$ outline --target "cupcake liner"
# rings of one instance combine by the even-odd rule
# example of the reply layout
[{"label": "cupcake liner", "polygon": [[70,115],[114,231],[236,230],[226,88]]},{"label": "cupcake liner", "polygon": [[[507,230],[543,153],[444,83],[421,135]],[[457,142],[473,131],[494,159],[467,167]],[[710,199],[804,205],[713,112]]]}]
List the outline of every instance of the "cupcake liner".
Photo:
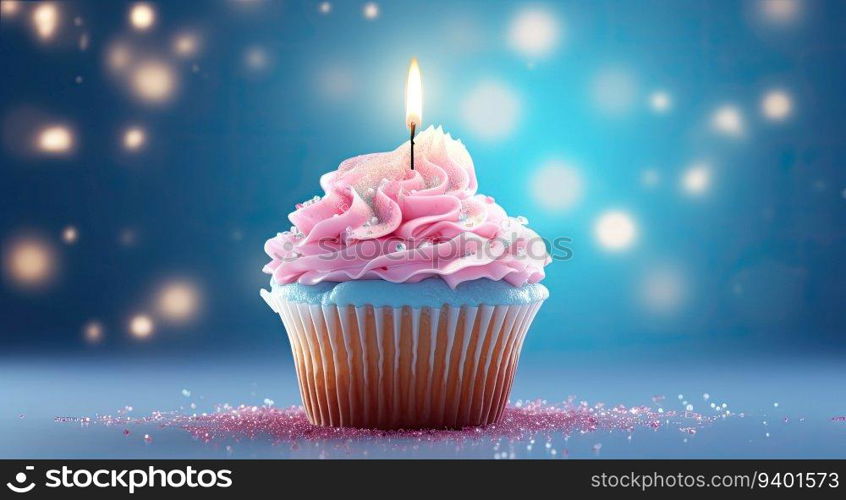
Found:
[{"label": "cupcake liner", "polygon": [[455,428],[492,424],[498,420],[507,401],[525,334],[542,302],[523,305],[412,307],[391,307],[316,305],[286,301],[265,291],[262,296],[281,317],[290,339],[302,400],[309,419],[314,425],[388,429],[407,428]]}]

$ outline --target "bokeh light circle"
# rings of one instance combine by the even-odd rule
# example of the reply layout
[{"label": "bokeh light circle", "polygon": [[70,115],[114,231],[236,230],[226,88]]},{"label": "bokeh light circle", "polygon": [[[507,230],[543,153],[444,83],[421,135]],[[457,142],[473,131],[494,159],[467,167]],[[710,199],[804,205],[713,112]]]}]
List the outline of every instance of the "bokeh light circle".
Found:
[{"label": "bokeh light circle", "polygon": [[123,147],[128,151],[136,151],[143,147],[146,141],[146,133],[142,128],[135,126],[126,129],[123,136]]},{"label": "bokeh light circle", "polygon": [[761,102],[761,108],[763,113],[766,118],[772,121],[784,121],[789,117],[792,111],[792,100],[789,94],[782,90],[771,90],[765,94]]},{"label": "bokeh light circle", "polygon": [[141,31],[145,31],[152,27],[155,21],[156,14],[155,11],[151,5],[146,3],[137,3],[132,6],[130,10],[129,17],[130,23],[134,29]]},{"label": "bokeh light circle", "polygon": [[631,215],[623,211],[616,210],[613,210],[602,213],[596,221],[594,230],[597,241],[604,248],[611,251],[621,251],[630,248],[636,240],[637,236],[637,227]]},{"label": "bokeh light circle", "polygon": [[714,112],[711,119],[711,125],[714,131],[726,136],[737,137],[743,135],[744,129],[744,122],[743,117],[739,109],[732,105],[724,105],[717,108]]},{"label": "bokeh light circle", "polygon": [[512,49],[525,56],[534,58],[546,56],[556,47],[559,37],[559,22],[554,15],[542,8],[532,7],[519,11],[510,24],[508,34],[508,41]]},{"label": "bokeh light circle", "polygon": [[664,314],[671,313],[678,310],[686,300],[688,293],[686,280],[680,270],[669,266],[659,266],[648,271],[643,278],[639,286],[639,298],[641,303],[646,310],[653,313]]},{"label": "bokeh light circle", "polygon": [[67,244],[71,245],[76,243],[79,237],[78,229],[74,226],[66,226],[62,232],[62,240]]},{"label": "bokeh light circle", "polygon": [[617,67],[606,67],[597,72],[592,81],[590,92],[595,106],[602,112],[608,115],[623,115],[630,111],[635,102],[638,86],[635,78],[628,70]]},{"label": "bokeh light circle", "polygon": [[37,237],[28,237],[16,238],[4,246],[4,274],[15,284],[26,289],[40,288],[50,283],[58,268],[56,254],[52,246],[47,241]]},{"label": "bokeh light circle", "polygon": [[132,71],[131,84],[131,88],[134,94],[143,101],[151,103],[162,103],[168,101],[172,96],[176,88],[177,82],[175,73],[170,65],[162,61],[154,60],[149,60],[139,63]]},{"label": "bokeh light circle", "polygon": [[57,5],[53,2],[38,2],[32,12],[32,20],[36,35],[42,40],[45,41],[52,39],[56,34],[58,30],[60,22],[60,13]]},{"label": "bokeh light circle", "polygon": [[39,152],[50,155],[58,155],[72,151],[74,144],[74,139],[72,131],[69,127],[62,125],[49,125],[38,131],[35,142],[36,148]]},{"label": "bokeh light circle", "polygon": [[145,314],[137,314],[130,319],[129,324],[129,330],[131,335],[138,339],[147,339],[152,335],[155,326],[151,317]]},{"label": "bokeh light circle", "polygon": [[581,200],[584,188],[584,183],[580,171],[573,167],[558,161],[553,161],[536,170],[532,175],[530,181],[531,191],[535,200],[544,208],[555,211],[564,211],[573,207]]},{"label": "bokeh light circle", "polygon": [[196,314],[199,303],[199,293],[197,289],[193,284],[183,281],[176,281],[167,284],[161,289],[157,297],[157,310],[161,316],[171,321],[178,322],[183,322],[190,319]]},{"label": "bokeh light circle", "polygon": [[656,113],[661,114],[666,113],[672,108],[672,97],[665,91],[654,91],[649,98],[650,108]]},{"label": "bokeh light circle", "polygon": [[492,81],[480,83],[461,103],[461,114],[463,122],[478,137],[485,140],[495,140],[507,138],[517,127],[521,113],[521,105],[518,97],[514,90],[504,84]]},{"label": "bokeh light circle", "polygon": [[378,18],[380,14],[380,9],[378,4],[374,2],[367,2],[362,9],[362,13],[365,19],[370,20],[374,20]]},{"label": "bokeh light circle", "polygon": [[98,321],[93,320],[86,323],[83,328],[83,336],[86,341],[91,344],[102,342],[104,334],[104,329],[102,324]]},{"label": "bokeh light circle", "polygon": [[686,169],[682,175],[681,182],[682,189],[687,193],[693,195],[701,195],[705,193],[709,190],[711,183],[711,168],[707,163],[695,163]]}]

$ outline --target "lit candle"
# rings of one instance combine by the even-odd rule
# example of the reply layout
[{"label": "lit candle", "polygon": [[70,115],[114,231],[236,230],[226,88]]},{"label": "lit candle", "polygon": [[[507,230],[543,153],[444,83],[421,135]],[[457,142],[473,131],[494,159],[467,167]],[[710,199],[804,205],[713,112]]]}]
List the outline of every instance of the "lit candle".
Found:
[{"label": "lit candle", "polygon": [[414,139],[416,128],[422,123],[422,86],[420,70],[417,60],[413,58],[410,65],[406,87],[406,115],[405,122],[410,131],[410,164],[412,171],[414,168]]}]

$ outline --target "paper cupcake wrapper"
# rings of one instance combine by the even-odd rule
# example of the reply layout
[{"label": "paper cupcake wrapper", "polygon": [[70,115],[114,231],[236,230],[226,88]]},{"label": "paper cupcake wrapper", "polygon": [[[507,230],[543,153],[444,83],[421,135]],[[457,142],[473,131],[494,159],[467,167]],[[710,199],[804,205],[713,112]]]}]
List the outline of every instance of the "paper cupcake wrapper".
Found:
[{"label": "paper cupcake wrapper", "polygon": [[447,428],[487,425],[498,421],[507,402],[525,335],[542,302],[524,305],[470,306],[430,308],[316,305],[288,302],[265,292],[261,295],[281,317],[290,339],[302,400],[309,419],[314,425],[386,429]]}]

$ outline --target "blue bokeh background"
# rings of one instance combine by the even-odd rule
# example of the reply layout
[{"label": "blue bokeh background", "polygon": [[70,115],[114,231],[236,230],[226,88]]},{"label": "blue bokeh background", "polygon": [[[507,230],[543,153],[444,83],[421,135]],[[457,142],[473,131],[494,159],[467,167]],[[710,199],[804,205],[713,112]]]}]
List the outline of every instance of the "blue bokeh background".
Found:
[{"label": "blue bokeh background", "polygon": [[[392,149],[405,141],[403,88],[410,57],[418,57],[423,71],[424,125],[439,124],[466,144],[475,162],[480,189],[547,238],[570,237],[573,258],[546,267],[550,294],[525,344],[511,399],[564,400],[569,394],[610,405],[658,405],[683,412],[689,408],[718,419],[694,437],[675,428],[551,437],[547,447],[510,443],[520,457],[551,457],[554,449],[579,457],[842,457],[845,445],[846,217],[846,3],[838,0],[638,0],[580,0],[567,2],[210,0],[148,3],[155,17],[147,30],[131,24],[135,3],[111,1],[2,2],[0,29],[0,239],[3,260],[0,339],[0,434],[8,437],[0,457],[305,457],[339,453],[334,443],[314,443],[298,453],[269,441],[199,444],[178,429],[136,428],[127,436],[118,428],[56,423],[53,418],[132,410],[139,416],[155,411],[212,412],[218,403],[285,406],[299,403],[291,355],[280,321],[260,298],[265,240],[290,226],[286,216],[295,204],[319,194],[318,178],[349,156]],[[378,443],[357,443],[351,456],[494,457],[490,442],[384,451]],[[603,233],[599,221],[611,210],[635,228],[631,241],[617,232]],[[174,283],[190,293],[181,319],[161,304]],[[149,334],[141,338],[131,325],[139,315],[149,319]],[[145,139],[127,148],[124,135],[133,126]]]},{"label": "blue bokeh background", "polygon": [[[544,5],[503,2],[383,1],[374,20],[365,18],[360,2],[335,2],[322,14],[319,2],[208,1],[155,3],[156,21],[147,32],[134,31],[126,19],[131,3],[59,1],[60,24],[51,40],[38,40],[31,19],[35,3],[5,14],[0,25],[3,91],[0,98],[3,133],[0,233],[6,263],[20,237],[34,237],[54,251],[56,278],[36,288],[21,286],[8,271],[3,274],[2,349],[7,352],[88,350],[103,355],[125,350],[191,352],[197,349],[284,350],[280,326],[256,292],[265,285],[263,241],[290,225],[285,217],[295,204],[319,193],[318,177],[351,155],[392,149],[405,140],[403,90],[408,58],[418,56],[423,69],[426,124],[439,124],[465,142],[475,162],[481,192],[494,196],[512,215],[525,215],[540,235],[572,237],[573,259],[547,267],[551,298],[538,317],[527,351],[689,345],[833,349],[844,347],[846,280],[846,113],[843,27],[846,5],[838,1],[837,2],[577,1]],[[118,43],[172,68],[176,89],[164,104],[134,98],[131,84],[108,67],[109,51]],[[192,320],[174,325],[155,316],[156,291],[174,276],[194,284],[202,300]],[[516,50],[510,35],[514,21],[528,8],[538,9],[559,28],[548,54],[537,56]],[[580,181],[577,199],[563,210],[543,205],[533,188],[538,172],[552,161],[568,166]],[[604,249],[595,236],[597,218],[607,210],[623,210],[636,223],[637,239],[621,252]],[[26,149],[35,128],[53,122],[67,124],[73,132],[73,151],[53,157]],[[494,137],[469,113],[490,95],[508,98],[482,107],[508,109],[490,125],[508,130]],[[774,88],[788,94],[792,108],[784,120],[767,119],[761,101]],[[693,164],[707,164],[711,182],[698,196],[683,190],[684,173]],[[128,321],[136,313],[150,313],[155,333],[142,342],[128,334]],[[187,29],[199,36],[198,50],[187,58],[173,55],[173,38]],[[144,127],[147,141],[139,151],[122,150],[121,133],[130,123]],[[742,120],[729,134],[713,128],[713,114],[728,105]],[[86,343],[82,327],[93,319],[104,327],[100,343]],[[669,96],[670,108],[658,113],[649,100],[658,90]],[[79,232],[71,246],[60,237],[69,224]]]}]

